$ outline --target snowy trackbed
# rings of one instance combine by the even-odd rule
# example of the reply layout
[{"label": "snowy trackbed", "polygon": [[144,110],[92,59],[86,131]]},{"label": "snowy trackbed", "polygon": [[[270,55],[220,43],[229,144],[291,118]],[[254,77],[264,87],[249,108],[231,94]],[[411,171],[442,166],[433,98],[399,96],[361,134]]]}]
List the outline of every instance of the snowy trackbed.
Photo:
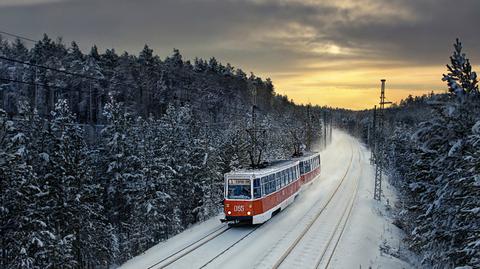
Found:
[{"label": "snowy trackbed", "polygon": [[125,263],[121,268],[146,268],[150,269],[165,268],[336,268],[333,264],[336,256],[341,255],[337,250],[345,235],[344,233],[354,209],[364,168],[368,163],[364,149],[356,140],[345,134],[337,132],[333,142],[322,154],[322,173],[297,197],[295,202],[263,225],[255,226],[230,227],[219,222],[219,216],[194,226],[186,231],[152,248],[145,253]]}]

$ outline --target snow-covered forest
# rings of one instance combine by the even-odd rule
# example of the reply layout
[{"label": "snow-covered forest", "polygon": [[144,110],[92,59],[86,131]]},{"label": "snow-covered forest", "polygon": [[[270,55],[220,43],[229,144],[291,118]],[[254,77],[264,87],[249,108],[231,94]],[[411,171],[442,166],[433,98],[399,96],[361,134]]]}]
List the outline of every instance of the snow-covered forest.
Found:
[{"label": "snow-covered forest", "polygon": [[[52,41],[47,35],[30,48],[19,40],[12,42],[0,39],[0,268],[105,268],[119,264],[183,230],[187,227],[218,212],[223,196],[223,174],[234,168],[248,165],[251,159],[266,161],[288,157],[304,146],[311,148],[320,135],[326,108],[296,105],[285,96],[276,94],[271,80],[245,74],[241,69],[219,63],[216,59],[186,61],[177,50],[163,60],[146,45],[138,56],[127,53],[117,54],[112,48],[100,53],[95,46],[85,55],[73,41],[68,47],[60,40]],[[252,103],[255,98],[255,118],[258,128],[252,132]],[[251,143],[252,133],[256,134],[256,148]]]},{"label": "snow-covered forest", "polygon": [[[83,53],[75,42],[65,46],[61,39],[54,41],[46,36],[29,48],[19,40],[12,42],[0,39],[0,268],[107,268],[120,264],[192,225],[218,213],[223,196],[223,174],[233,169],[264,161],[287,158],[303,149],[321,145],[325,118],[360,138],[372,147],[372,110],[354,111],[297,105],[275,91],[272,81],[218,62],[215,58],[184,60],[178,49],[162,60],[147,46],[137,55],[127,53],[117,54],[113,48],[100,53],[94,45],[88,54]],[[460,266],[480,267],[480,98],[477,77],[458,40],[443,78],[449,93],[410,97],[385,109],[385,128],[379,137],[385,139],[385,170],[400,196],[395,225],[407,232],[407,245],[423,257],[425,267],[450,268]]]},{"label": "snow-covered forest", "polygon": [[[462,266],[472,266],[464,268],[480,268],[480,100],[477,77],[462,47],[458,39],[454,46],[454,51],[447,66],[447,73],[442,76],[448,87],[448,94],[432,94],[419,97],[410,96],[399,104],[385,110],[385,128],[382,136],[386,142],[386,169],[392,184],[396,186],[402,197],[397,214],[396,225],[405,230],[408,235],[408,244],[410,248],[420,254],[426,266],[436,268],[451,268]],[[344,113],[345,128],[363,138],[366,143],[373,143],[372,134],[372,110],[356,113]]]}]

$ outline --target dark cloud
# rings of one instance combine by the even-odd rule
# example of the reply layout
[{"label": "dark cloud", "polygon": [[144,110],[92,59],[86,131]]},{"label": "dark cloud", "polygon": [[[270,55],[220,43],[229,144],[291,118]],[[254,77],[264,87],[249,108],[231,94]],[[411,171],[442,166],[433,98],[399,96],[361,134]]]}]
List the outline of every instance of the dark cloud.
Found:
[{"label": "dark cloud", "polygon": [[[229,62],[248,71],[289,77],[306,72],[376,67],[385,68],[416,66],[437,66],[447,63],[455,38],[460,37],[464,42],[466,51],[474,62],[480,62],[479,46],[480,38],[477,28],[480,24],[480,1],[476,0],[321,0],[148,0],[27,0],[29,4],[15,5],[15,1],[8,0],[8,5],[0,5],[0,23],[2,30],[38,38],[45,32],[53,36],[63,36],[65,41],[77,40],[85,51],[94,43],[103,49],[113,47],[118,51],[126,50],[136,54],[146,42],[161,56],[168,56],[174,47],[181,49],[187,58],[215,56],[224,62]],[[424,84],[415,82],[412,87]],[[352,86],[365,87],[362,83]]]},{"label": "dark cloud", "polygon": [[[480,23],[480,17],[476,14],[480,8],[480,1],[472,0],[457,1],[439,0],[432,1],[394,0],[377,1],[369,0],[354,1],[346,7],[341,4],[349,1],[283,1],[171,0],[155,1],[151,0],[135,1],[121,0],[45,1],[31,1],[37,4],[0,7],[0,23],[8,30],[39,37],[43,32],[62,36],[67,40],[78,40],[85,48],[94,42],[103,47],[116,47],[122,50],[139,50],[144,43],[149,43],[162,54],[169,53],[173,47],[184,48],[190,54],[199,51],[205,56],[225,54],[230,51],[234,60],[235,51],[241,53],[270,52],[272,57],[264,56],[264,60],[271,60],[279,53],[287,58],[312,57],[322,59],[331,55],[307,51],[313,47],[328,43],[359,52],[349,57],[362,58],[380,58],[430,63],[444,62],[455,36],[461,37],[471,49],[480,45],[480,38],[475,29]],[[298,32],[303,27],[311,30],[310,36],[298,37]]]}]

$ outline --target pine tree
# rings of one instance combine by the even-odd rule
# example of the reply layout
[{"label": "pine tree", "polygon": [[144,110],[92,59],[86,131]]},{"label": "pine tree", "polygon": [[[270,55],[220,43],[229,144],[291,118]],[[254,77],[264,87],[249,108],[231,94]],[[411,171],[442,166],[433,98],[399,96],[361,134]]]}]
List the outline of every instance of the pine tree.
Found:
[{"label": "pine tree", "polygon": [[454,47],[454,51],[453,54],[450,58],[451,64],[447,65],[448,73],[443,75],[443,79],[441,80],[448,82],[448,87],[450,92],[463,99],[465,94],[471,94],[478,93],[478,82],[476,72],[472,71],[472,68],[470,62],[465,53],[462,53],[462,44],[457,37]]}]

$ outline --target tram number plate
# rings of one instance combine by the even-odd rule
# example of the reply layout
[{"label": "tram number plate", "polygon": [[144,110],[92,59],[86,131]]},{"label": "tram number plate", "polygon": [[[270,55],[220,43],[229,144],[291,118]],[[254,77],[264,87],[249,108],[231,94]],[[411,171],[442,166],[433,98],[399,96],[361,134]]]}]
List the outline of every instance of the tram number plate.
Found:
[{"label": "tram number plate", "polygon": [[244,205],[235,205],[234,207],[234,211],[238,212],[242,211],[243,213],[244,209]]}]

